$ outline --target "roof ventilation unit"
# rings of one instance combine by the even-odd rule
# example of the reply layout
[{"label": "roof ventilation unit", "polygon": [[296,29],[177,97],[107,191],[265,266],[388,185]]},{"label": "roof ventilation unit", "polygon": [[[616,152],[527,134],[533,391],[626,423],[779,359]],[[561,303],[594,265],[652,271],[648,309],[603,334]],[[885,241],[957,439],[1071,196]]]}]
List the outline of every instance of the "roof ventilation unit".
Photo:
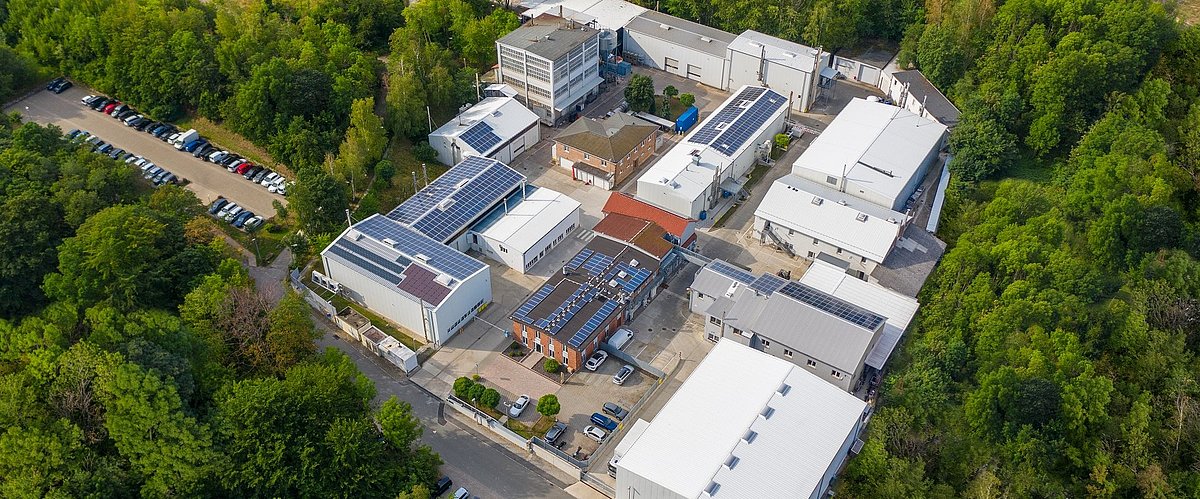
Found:
[{"label": "roof ventilation unit", "polygon": [[428,256],[422,253],[418,253],[412,256],[414,257],[414,258],[421,261],[421,262],[428,263],[430,259],[429,258]]},{"label": "roof ventilation unit", "polygon": [[666,30],[670,30],[671,28],[672,27],[664,23],[660,23],[660,28]]},{"label": "roof ventilation unit", "polygon": [[731,470],[740,462],[740,459],[736,456],[731,455],[725,462],[725,467]]},{"label": "roof ventilation unit", "polygon": [[702,42],[708,43],[712,41],[712,39],[706,36],[701,36],[700,39],[701,43]]},{"label": "roof ventilation unit", "polygon": [[855,219],[860,222],[864,222],[867,221],[868,216],[864,213],[859,212]]},{"label": "roof ventilation unit", "polygon": [[614,288],[619,286],[619,283],[614,279],[609,281],[608,282],[609,286]]},{"label": "roof ventilation unit", "polygon": [[748,430],[744,436],[743,435],[743,439],[747,444],[753,443],[757,436],[757,432],[753,430]]},{"label": "roof ventilation unit", "polygon": [[394,247],[396,243],[395,242],[395,241],[389,238],[385,238],[381,240],[382,243],[390,247]]},{"label": "roof ventilation unit", "polygon": [[445,212],[455,201],[451,198],[446,198],[438,203],[437,208]]},{"label": "roof ventilation unit", "polygon": [[888,218],[888,222],[894,224],[899,223],[893,218]]},{"label": "roof ventilation unit", "polygon": [[360,232],[355,230],[350,230],[352,231],[349,231],[348,235],[352,240],[357,241],[361,240],[363,236],[364,235]]},{"label": "roof ventilation unit", "polygon": [[811,202],[814,205],[820,206],[823,202],[823,199],[819,197],[815,196],[814,196]]},{"label": "roof ventilation unit", "polygon": [[439,273],[434,280],[438,283],[444,286],[448,287],[452,285],[454,281],[448,274],[443,273]]},{"label": "roof ventilation unit", "polygon": [[838,203],[843,206],[846,206],[847,204],[848,203],[844,200],[839,200]]},{"label": "roof ventilation unit", "polygon": [[637,267],[639,264],[639,262],[635,259],[631,259],[629,263],[629,265],[633,267]]}]

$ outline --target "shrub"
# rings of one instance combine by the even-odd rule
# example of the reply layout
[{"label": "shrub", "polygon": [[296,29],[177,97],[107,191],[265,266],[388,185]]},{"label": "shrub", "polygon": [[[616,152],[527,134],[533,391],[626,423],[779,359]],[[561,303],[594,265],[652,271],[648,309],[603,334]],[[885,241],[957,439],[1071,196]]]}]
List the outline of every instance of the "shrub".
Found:
[{"label": "shrub", "polygon": [[476,382],[478,382],[482,379],[480,375],[478,374],[473,374],[471,377],[472,380]]},{"label": "shrub", "polygon": [[487,389],[484,385],[476,383],[472,386],[469,391],[469,399],[475,401],[479,401]]},{"label": "shrub", "polygon": [[790,135],[784,134],[776,134],[774,138],[774,144],[776,149],[781,151],[786,150],[789,144],[791,139]]},{"label": "shrub", "polygon": [[491,408],[495,408],[500,401],[500,395],[498,391],[492,388],[486,388],[483,392],[479,399],[480,404],[485,407]]},{"label": "shrub", "polygon": [[475,386],[475,382],[466,377],[458,377],[453,384],[453,391],[456,397],[463,399],[469,399],[470,390]]},{"label": "shrub", "polygon": [[538,413],[551,418],[558,414],[561,409],[560,404],[555,394],[547,394],[538,399],[537,409],[536,407]]},{"label": "shrub", "polygon": [[395,176],[396,170],[394,164],[389,160],[385,159],[380,161],[379,161],[375,167],[375,172],[377,180],[382,180],[385,184],[390,185],[391,179]]},{"label": "shrub", "polygon": [[412,151],[414,156],[420,161],[425,163],[429,163],[437,161],[437,151],[427,142],[423,141],[414,146]]},{"label": "shrub", "polygon": [[679,102],[685,109],[695,104],[695,95],[688,93],[684,93],[679,96]]},{"label": "shrub", "polygon": [[556,360],[552,358],[546,358],[543,364],[543,368],[546,373],[554,374],[558,372],[560,368],[560,363]]}]

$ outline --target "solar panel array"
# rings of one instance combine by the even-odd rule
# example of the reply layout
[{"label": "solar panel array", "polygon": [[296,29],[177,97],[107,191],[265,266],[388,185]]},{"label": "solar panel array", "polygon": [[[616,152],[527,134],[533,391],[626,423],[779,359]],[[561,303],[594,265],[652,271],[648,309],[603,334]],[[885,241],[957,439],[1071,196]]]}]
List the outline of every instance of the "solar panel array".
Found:
[{"label": "solar panel array", "polygon": [[790,282],[777,292],[851,323],[872,331],[876,329],[887,319],[840,299],[797,282]]},{"label": "solar panel array", "polygon": [[510,192],[519,187],[526,177],[502,163],[489,158],[470,156],[451,169],[387,214],[387,218],[405,224],[435,240],[446,242],[465,227],[478,218]]},{"label": "solar panel array", "polygon": [[394,241],[396,250],[414,257],[419,254],[428,257],[426,264],[434,269],[445,273],[458,280],[463,280],[480,270],[486,268],[485,264],[405,226],[382,216],[373,216],[355,225],[355,229],[370,237],[380,241],[387,239]]},{"label": "solar panel array", "polygon": [[617,302],[609,300],[588,320],[580,330],[576,332],[568,342],[571,347],[577,349],[581,348],[584,343],[587,339],[607,318],[618,306]]},{"label": "solar panel array", "polygon": [[546,284],[536,293],[529,298],[513,315],[516,318],[528,323],[534,322],[529,315],[553,290],[554,286]]},{"label": "solar panel array", "polygon": [[768,296],[786,285],[788,281],[773,274],[763,274],[750,284],[750,288],[761,294]]},{"label": "solar panel array", "polygon": [[390,260],[368,249],[343,239],[337,241],[329,247],[328,252],[372,274],[385,282],[392,284],[399,282],[410,261],[402,256],[395,260]]},{"label": "solar panel array", "polygon": [[482,154],[486,154],[494,146],[501,142],[501,138],[495,134],[494,130],[486,121],[480,121],[460,135],[460,136],[470,147]]},{"label": "solar panel array", "polygon": [[749,272],[733,266],[721,260],[713,260],[706,267],[724,276],[746,284],[749,284],[755,281],[755,276]]},{"label": "solar panel array", "polygon": [[703,145],[711,145],[723,129],[716,128],[722,123],[731,124],[746,109],[739,106],[740,102],[759,98],[767,90],[760,87],[747,87],[726,103],[716,114],[711,116],[705,121],[703,126],[699,129],[689,138],[688,142]]},{"label": "solar panel array", "polygon": [[780,109],[785,103],[784,97],[772,91],[768,91],[762,97],[725,129],[723,133],[712,142],[714,149],[730,158],[746,141],[751,139],[752,135],[770,119],[771,115]]}]

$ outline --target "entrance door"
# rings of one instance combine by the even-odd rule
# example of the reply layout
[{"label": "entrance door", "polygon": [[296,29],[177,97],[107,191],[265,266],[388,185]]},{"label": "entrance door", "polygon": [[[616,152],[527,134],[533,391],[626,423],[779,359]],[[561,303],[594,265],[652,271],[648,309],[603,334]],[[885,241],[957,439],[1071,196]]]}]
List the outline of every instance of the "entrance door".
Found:
[{"label": "entrance door", "polygon": [[534,345],[534,349],[536,353],[542,353],[543,348],[541,343],[535,343]]},{"label": "entrance door", "polygon": [[698,66],[687,64],[687,77],[691,79],[700,80],[701,78],[701,73],[702,69]]}]

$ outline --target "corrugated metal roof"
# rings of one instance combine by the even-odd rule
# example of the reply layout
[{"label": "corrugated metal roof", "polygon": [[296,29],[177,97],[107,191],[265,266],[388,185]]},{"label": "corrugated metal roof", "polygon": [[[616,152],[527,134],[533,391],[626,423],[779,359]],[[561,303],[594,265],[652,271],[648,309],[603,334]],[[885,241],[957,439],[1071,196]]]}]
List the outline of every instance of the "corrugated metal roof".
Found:
[{"label": "corrugated metal roof", "polygon": [[908,70],[906,71],[897,71],[891,76],[901,83],[906,84],[910,99],[914,99],[922,104],[926,112],[943,124],[952,127],[960,121],[960,110],[918,70]]},{"label": "corrugated metal roof", "polygon": [[813,263],[801,278],[800,282],[872,311],[887,318],[883,332],[877,343],[867,356],[866,364],[877,369],[882,369],[920,306],[917,300],[892,291],[875,284],[860,280],[848,275],[841,269],[820,260]]},{"label": "corrugated metal roof", "polygon": [[[738,327],[747,330],[828,364],[844,372],[853,373],[862,365],[877,333],[846,321],[790,298],[781,293],[775,293],[768,297],[748,292],[741,295],[738,302],[757,302],[762,305],[751,327]],[[736,306],[729,315],[733,317]]]},{"label": "corrugated metal roof", "polygon": [[707,266],[702,268],[697,274],[691,286],[692,290],[708,296],[723,296],[736,281],[713,270]]},{"label": "corrugated metal roof", "polygon": [[501,38],[498,43],[526,51],[550,61],[555,61],[583,43],[598,36],[597,30],[574,21],[549,14],[542,14]]},{"label": "corrugated metal roof", "polygon": [[[713,481],[721,485],[717,497],[809,497],[818,489],[826,471],[841,452],[842,445],[855,430],[867,405],[798,366],[728,340],[721,340],[701,362],[616,465],[684,497],[699,497]],[[732,469],[725,466],[731,455],[739,459]],[[750,443],[743,439],[749,430],[757,434]],[[773,409],[770,417],[762,416],[766,407]]]},{"label": "corrugated metal roof", "polygon": [[811,75],[815,65],[816,49],[793,42],[748,29],[729,44],[730,50],[751,55],[757,58],[765,55],[765,59],[771,63],[778,64],[798,70]]},{"label": "corrugated metal roof", "polygon": [[482,234],[487,238],[498,241],[508,248],[524,253],[530,249],[557,225],[579,211],[581,206],[579,202],[563,194],[547,188],[538,188],[486,229]]},{"label": "corrugated metal roof", "polygon": [[[754,216],[768,220],[773,224],[798,231],[877,262],[883,262],[901,233],[908,216],[857,198],[795,175],[784,175],[773,184],[756,211]],[[866,215],[865,219],[860,220],[859,215]],[[819,204],[813,198],[821,198]]]},{"label": "corrugated metal roof", "polygon": [[736,36],[720,30],[682,19],[664,13],[653,11],[647,11],[629,21],[625,30],[643,33],[670,42],[714,55],[722,58],[726,56],[726,50]]}]

